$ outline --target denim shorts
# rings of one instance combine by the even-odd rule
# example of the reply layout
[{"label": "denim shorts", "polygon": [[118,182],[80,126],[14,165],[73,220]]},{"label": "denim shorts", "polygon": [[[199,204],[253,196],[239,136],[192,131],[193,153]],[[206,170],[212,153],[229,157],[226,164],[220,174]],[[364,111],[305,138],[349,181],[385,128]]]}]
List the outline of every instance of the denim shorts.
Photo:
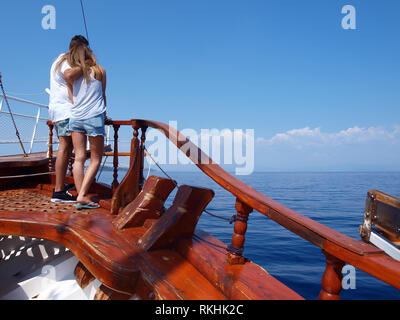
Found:
[{"label": "denim shorts", "polygon": [[69,119],[65,119],[65,120],[58,121],[54,123],[55,130],[58,137],[71,136],[71,132],[69,128]]},{"label": "denim shorts", "polygon": [[72,119],[71,117],[69,124],[69,129],[71,132],[75,132],[84,133],[85,135],[93,137],[98,136],[105,136],[105,120],[104,113],[97,116],[88,119],[80,120]]}]

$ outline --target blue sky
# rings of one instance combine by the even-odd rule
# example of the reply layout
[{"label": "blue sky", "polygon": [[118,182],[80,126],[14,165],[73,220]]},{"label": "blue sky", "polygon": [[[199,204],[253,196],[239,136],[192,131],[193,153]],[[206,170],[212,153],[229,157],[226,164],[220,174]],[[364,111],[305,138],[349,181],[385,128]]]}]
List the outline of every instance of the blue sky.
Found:
[{"label": "blue sky", "polygon": [[[142,118],[164,122],[178,120],[178,129],[186,128],[255,129],[255,161],[257,170],[399,170],[400,152],[400,61],[400,18],[400,4],[399,0],[369,1],[347,0],[253,0],[249,1],[229,0],[139,0],[126,1],[84,0],[91,46],[100,62],[108,71],[108,90],[109,114],[113,119]],[[67,49],[70,38],[76,34],[85,34],[79,0],[13,0],[0,3],[2,39],[0,54],[0,68],[8,91],[18,93],[41,93],[49,84],[49,68],[54,58]],[[357,30],[344,30],[340,24],[344,16],[341,12],[343,5],[352,5],[356,8]],[[56,30],[44,30],[41,26],[43,15],[41,11],[44,5],[53,5],[56,9]],[[48,103],[48,97],[44,94],[28,97],[38,102]]]}]

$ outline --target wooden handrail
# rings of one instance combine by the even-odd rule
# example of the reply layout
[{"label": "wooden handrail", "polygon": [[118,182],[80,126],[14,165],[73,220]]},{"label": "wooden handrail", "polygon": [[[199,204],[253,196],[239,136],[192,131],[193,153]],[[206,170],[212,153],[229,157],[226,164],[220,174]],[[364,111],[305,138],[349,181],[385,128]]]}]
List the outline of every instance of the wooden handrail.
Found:
[{"label": "wooden handrail", "polygon": [[356,240],[315,221],[273,200],[234,177],[223,169],[176,129],[160,122],[140,119],[133,119],[129,121],[108,121],[113,125],[129,125],[135,128],[152,128],[160,131],[173,143],[180,149],[185,145],[186,155],[201,170],[223,188],[235,196],[237,200],[270,218],[282,226],[322,249],[323,253],[331,256],[341,261],[346,262],[371,275],[395,287],[400,289],[400,263],[388,256],[381,250],[372,245]]},{"label": "wooden handrail", "polygon": [[[223,169],[205,154],[193,143],[174,128],[159,122],[144,120],[131,120],[137,123],[159,130],[172,142],[180,149],[185,144],[190,144],[184,148],[188,150],[186,155],[207,175],[222,187],[249,206],[263,214],[286,225],[286,228],[299,230],[292,230],[309,241],[323,249],[323,241],[328,240],[352,252],[362,255],[381,252],[382,251],[372,246],[353,239],[329,228],[311,219],[306,217],[287,207],[273,200],[234,177]],[[196,150],[196,154],[190,154],[190,150]]]}]

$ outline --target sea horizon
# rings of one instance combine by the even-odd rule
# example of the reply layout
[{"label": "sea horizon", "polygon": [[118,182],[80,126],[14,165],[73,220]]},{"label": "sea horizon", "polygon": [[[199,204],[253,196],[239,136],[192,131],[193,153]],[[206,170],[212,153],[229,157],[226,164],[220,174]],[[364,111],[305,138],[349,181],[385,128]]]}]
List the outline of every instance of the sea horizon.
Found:
[{"label": "sea horizon", "polygon": [[[300,170],[294,169],[292,170],[254,170],[251,174],[247,175],[242,175],[243,176],[248,176],[255,173],[400,173],[400,170],[360,170],[362,169],[356,170],[341,170],[337,169],[327,170]],[[168,169],[168,172],[174,173],[175,172],[179,173],[188,172],[198,172],[199,168],[196,167],[190,170],[172,170]],[[241,175],[236,175],[233,170],[227,170],[222,167],[225,171],[233,175],[240,177]],[[105,165],[102,170],[113,170],[113,166]],[[122,170],[129,169],[129,166],[120,166],[119,164],[118,168]],[[144,171],[148,170],[148,167],[144,167]],[[162,171],[155,169],[150,169],[153,171]]]}]

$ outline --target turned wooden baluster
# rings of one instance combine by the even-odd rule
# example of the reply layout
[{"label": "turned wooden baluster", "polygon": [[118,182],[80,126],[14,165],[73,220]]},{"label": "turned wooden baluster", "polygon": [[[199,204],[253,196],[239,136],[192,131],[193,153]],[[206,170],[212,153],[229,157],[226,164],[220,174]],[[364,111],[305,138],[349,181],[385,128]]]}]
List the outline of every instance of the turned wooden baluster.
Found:
[{"label": "turned wooden baluster", "polygon": [[49,143],[48,148],[49,166],[49,172],[52,172],[53,170],[53,165],[52,161],[53,155],[53,130],[54,126],[52,122],[51,121],[47,121],[47,124],[49,128]]},{"label": "turned wooden baluster", "polygon": [[69,175],[72,176],[73,176],[73,162],[72,151],[69,157],[68,163],[68,167]]},{"label": "turned wooden baluster", "polygon": [[323,252],[326,257],[326,268],[322,278],[322,290],[320,291],[319,298],[321,300],[340,300],[340,292],[342,288],[342,269],[345,263],[337,258],[331,255],[323,250]]},{"label": "turned wooden baluster", "polygon": [[230,246],[228,246],[228,250],[227,259],[228,263],[232,265],[239,264],[245,264],[245,259],[242,254],[244,249],[245,235],[247,228],[247,222],[249,214],[253,211],[253,209],[238,199],[236,199],[235,208],[237,212],[236,219],[234,226],[234,233],[232,237],[232,242]]},{"label": "turned wooden baluster", "polygon": [[115,191],[119,184],[118,179],[118,133],[120,126],[121,125],[113,125],[114,133],[114,146],[113,165],[113,173],[112,192],[114,192]]},{"label": "turned wooden baluster", "polygon": [[140,162],[141,160],[140,167],[140,179],[139,183],[140,189],[141,190],[144,184],[144,177],[143,173],[144,167],[144,160],[145,152],[144,150],[146,137],[146,133],[147,127],[142,127],[141,143],[140,147],[141,157]]},{"label": "turned wooden baluster", "polygon": [[139,135],[139,131],[138,131],[140,127],[138,126],[137,125],[135,121],[132,125],[133,131],[133,137],[131,141],[130,160],[130,166],[132,166],[134,159],[136,159],[140,144],[139,141],[140,141],[138,137]]}]

